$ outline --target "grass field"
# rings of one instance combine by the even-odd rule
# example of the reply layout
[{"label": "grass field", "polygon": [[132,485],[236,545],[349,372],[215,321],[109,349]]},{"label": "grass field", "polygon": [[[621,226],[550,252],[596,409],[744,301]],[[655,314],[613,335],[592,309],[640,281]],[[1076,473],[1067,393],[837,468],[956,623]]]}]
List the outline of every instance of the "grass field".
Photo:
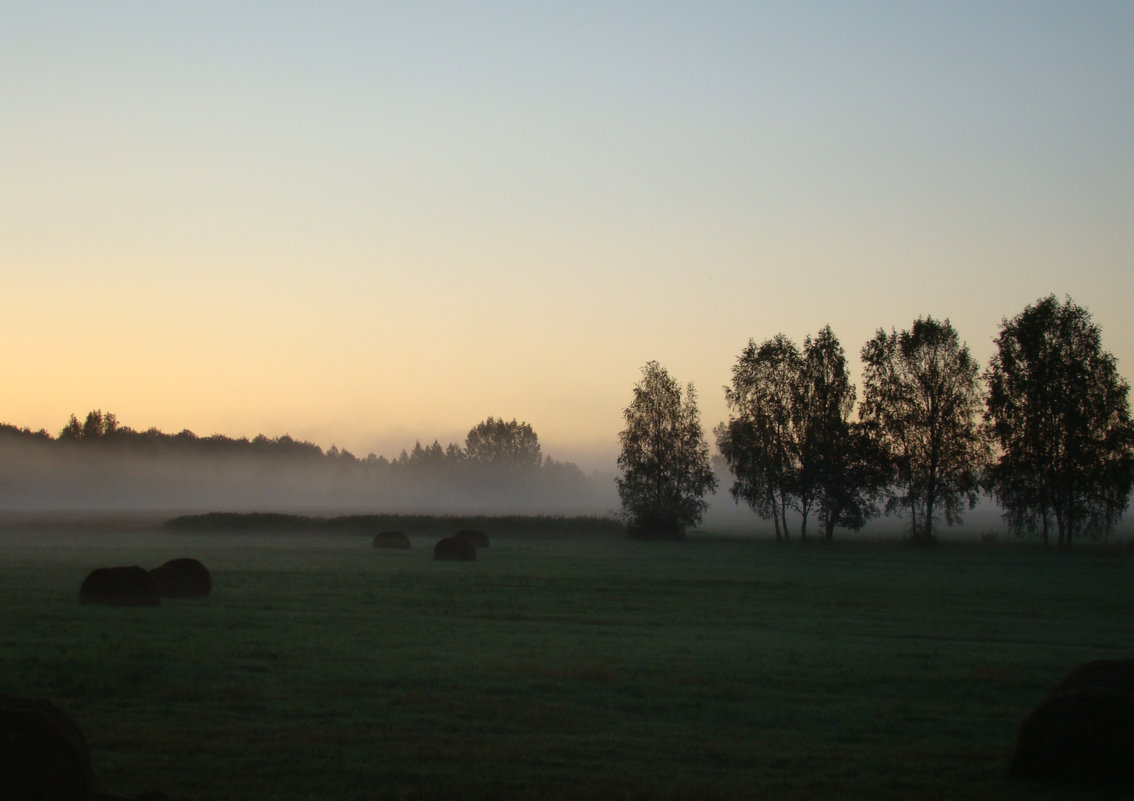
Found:
[{"label": "grass field", "polygon": [[[496,538],[475,564],[434,563],[424,536],[408,551],[377,551],[365,536],[234,536],[139,532],[81,535],[56,530],[0,536],[0,692],[50,698],[70,712],[91,743],[94,768],[104,790],[128,795],[158,789],[181,801],[304,799],[1038,799],[1107,797],[1106,793],[1012,782],[1003,772],[1018,722],[1062,674],[1088,659],[1131,655],[1134,638],[1134,549],[1057,553],[1029,547],[836,544],[803,547],[699,536],[681,544],[648,544],[613,538]],[[176,556],[195,556],[211,568],[215,589],[207,600],[168,601],[148,609],[79,606],[78,587],[90,568],[120,563],[153,567]]]}]

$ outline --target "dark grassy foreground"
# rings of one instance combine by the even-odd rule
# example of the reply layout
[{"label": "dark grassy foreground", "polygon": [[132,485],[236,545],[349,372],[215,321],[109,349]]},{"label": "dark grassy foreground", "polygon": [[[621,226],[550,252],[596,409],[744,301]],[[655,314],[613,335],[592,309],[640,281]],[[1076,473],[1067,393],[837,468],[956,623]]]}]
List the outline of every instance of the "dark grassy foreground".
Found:
[{"label": "dark grassy foreground", "polygon": [[[424,537],[412,551],[374,551],[361,535],[206,537],[165,532],[83,537],[57,532],[0,535],[0,691],[50,698],[72,713],[92,745],[94,768],[106,790],[125,794],[158,788],[183,801],[285,799],[1037,799],[1109,797],[1107,793],[1017,784],[1002,775],[1017,723],[1065,671],[1086,660],[1134,653],[1134,551],[1056,553],[1027,548],[878,546],[778,547],[768,543],[696,540],[681,544],[497,537],[475,564],[433,563]],[[153,609],[81,607],[77,589],[89,568],[118,563],[152,567],[176,556],[197,556],[213,570],[214,594],[204,601],[167,601]]]}]

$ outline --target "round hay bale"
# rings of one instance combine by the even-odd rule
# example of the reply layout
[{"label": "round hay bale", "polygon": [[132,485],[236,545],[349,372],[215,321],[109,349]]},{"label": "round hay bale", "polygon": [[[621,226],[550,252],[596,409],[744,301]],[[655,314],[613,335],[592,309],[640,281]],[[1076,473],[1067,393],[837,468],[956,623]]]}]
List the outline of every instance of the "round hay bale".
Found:
[{"label": "round hay bale", "polygon": [[212,588],[211,576],[207,568],[198,560],[191,558],[176,558],[148,572],[158,586],[162,598],[196,598],[208,596]]},{"label": "round hay bale", "polygon": [[456,532],[453,537],[467,542],[477,548],[488,547],[491,545],[487,534],[483,531],[471,529],[463,529]]},{"label": "round hay bale", "polygon": [[1109,659],[1092,661],[1078,667],[1061,680],[1051,692],[1050,697],[1089,687],[1105,688],[1134,695],[1134,659]]},{"label": "round hay bale", "polygon": [[87,743],[70,717],[49,701],[0,695],[0,798],[10,801],[35,799],[45,801],[72,801],[94,797],[95,788]]},{"label": "round hay bale", "polygon": [[433,556],[434,560],[443,561],[475,561],[477,557],[476,547],[466,541],[455,537],[449,537],[441,540],[434,546]]},{"label": "round hay bale", "polygon": [[95,604],[125,606],[157,606],[160,602],[161,595],[157,584],[149,572],[138,566],[99,568],[91,572],[84,580],[80,588],[80,602],[84,604]]},{"label": "round hay bale", "polygon": [[391,531],[383,531],[376,534],[373,539],[372,548],[393,549],[407,549],[411,548],[411,544],[406,534],[402,531],[395,530]]},{"label": "round hay bale", "polygon": [[1026,717],[1019,727],[1015,749],[1010,764],[1010,774],[1016,778],[1093,785],[1113,785],[1129,783],[1134,777],[1134,696],[1108,688],[1086,687],[1050,697]]}]

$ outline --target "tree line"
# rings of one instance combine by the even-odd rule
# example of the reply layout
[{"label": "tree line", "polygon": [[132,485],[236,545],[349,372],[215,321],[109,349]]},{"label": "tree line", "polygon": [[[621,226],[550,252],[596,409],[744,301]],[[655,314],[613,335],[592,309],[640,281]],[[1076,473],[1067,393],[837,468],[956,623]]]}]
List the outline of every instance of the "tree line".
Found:
[{"label": "tree line", "polygon": [[[1077,538],[1098,538],[1112,531],[1127,507],[1134,478],[1134,432],[1128,406],[1129,384],[1118,374],[1115,358],[1102,348],[1100,331],[1085,308],[1052,295],[1038,300],[1002,324],[990,362],[982,371],[949,321],[920,316],[906,331],[880,330],[862,347],[862,398],[849,378],[844,350],[829,325],[799,346],[782,334],[743,348],[724,392],[730,418],[714,429],[717,446],[733,477],[730,495],[773,524],[777,539],[789,538],[788,511],[799,517],[799,536],[806,539],[813,518],[830,540],[836,527],[858,530],[879,514],[908,514],[912,542],[933,543],[938,522],[957,525],[985,493],[997,500],[1011,531],[1066,548]],[[631,530],[647,537],[678,537],[700,521],[707,505],[703,496],[717,489],[691,383],[684,392],[657,362],[649,362],[624,414],[618,489]]]},{"label": "tree line", "polygon": [[428,510],[449,513],[476,511],[499,513],[515,510],[560,513],[581,509],[595,514],[602,502],[593,482],[576,464],[544,455],[537,433],[529,423],[490,417],[472,426],[462,443],[415,445],[391,460],[371,453],[363,459],[333,445],[325,451],[317,445],[288,436],[239,438],[216,435],[200,437],[187,429],[173,435],[153,428],[141,432],[121,424],[115,414],[95,409],[81,420],[73,414],[57,435],[0,424],[0,503],[16,508],[168,508],[329,509],[380,509],[406,512]]},{"label": "tree line", "polygon": [[538,436],[529,423],[490,417],[470,428],[463,446],[451,442],[443,448],[438,441],[424,447],[419,440],[410,451],[404,450],[393,460],[371,453],[364,459],[334,445],[325,451],[314,443],[294,439],[288,435],[270,438],[262,434],[252,439],[229,437],[219,434],[201,438],[188,429],[171,435],[153,427],[141,432],[119,424],[116,414],[97,409],[90,411],[82,422],[73,414],[55,439],[45,429],[35,432],[9,424],[0,424],[0,434],[36,441],[118,449],[182,451],[208,456],[222,454],[249,454],[287,459],[310,459],[411,470],[448,469],[463,467],[485,471],[532,473],[547,469],[563,472],[579,470],[573,463],[557,461],[543,454]]}]

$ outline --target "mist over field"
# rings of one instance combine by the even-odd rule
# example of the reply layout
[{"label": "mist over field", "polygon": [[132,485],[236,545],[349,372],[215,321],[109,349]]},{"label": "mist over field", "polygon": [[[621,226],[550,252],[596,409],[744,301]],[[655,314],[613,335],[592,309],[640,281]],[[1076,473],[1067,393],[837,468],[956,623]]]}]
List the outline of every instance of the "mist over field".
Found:
[{"label": "mist over field", "polygon": [[53,447],[48,443],[7,439],[0,443],[0,509],[29,512],[104,511],[198,511],[365,512],[456,514],[509,514],[522,513],[606,515],[618,510],[612,478],[556,466],[531,475],[483,474],[393,470],[389,463],[343,462],[327,457],[287,459],[249,453],[210,456],[192,453],[130,453],[121,449],[97,447]]},{"label": "mist over field", "polygon": [[[125,454],[109,448],[62,449],[47,447],[45,443],[0,435],[0,506],[7,521],[130,514],[149,519],[211,511],[307,513],[329,515],[369,513],[449,515],[548,515],[615,516],[620,510],[613,474],[596,471],[585,474],[564,467],[560,475],[512,476],[399,475],[387,465],[359,463],[347,467],[322,458],[298,463],[255,455]],[[718,464],[719,489],[711,497],[702,524],[692,533],[773,538],[771,523],[760,518],[745,503],[736,503],[728,491],[733,477]],[[1008,538],[1000,509],[987,500],[966,515],[964,527],[941,529],[942,538],[972,538],[989,533]],[[862,532],[838,531],[837,538],[901,538],[907,534],[908,521],[901,517],[882,517],[870,521]]]}]

